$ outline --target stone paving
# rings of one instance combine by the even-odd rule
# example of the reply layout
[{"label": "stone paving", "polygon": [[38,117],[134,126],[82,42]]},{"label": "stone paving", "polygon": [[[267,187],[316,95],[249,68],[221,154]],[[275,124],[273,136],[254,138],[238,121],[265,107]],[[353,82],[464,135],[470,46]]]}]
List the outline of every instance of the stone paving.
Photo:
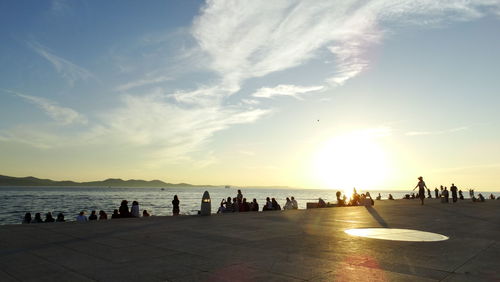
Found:
[{"label": "stone paving", "polygon": [[[421,207],[418,200],[398,200],[394,201],[376,201],[374,208],[356,207],[215,215],[207,217],[196,216],[158,217],[135,219],[121,219],[84,223],[62,223],[0,226],[0,281],[355,281],[500,281],[500,201],[488,201],[484,203],[461,201],[456,204],[442,204],[433,199]],[[449,237],[449,240],[436,242],[405,242],[353,237],[345,233],[345,229],[370,227],[405,228],[438,233]]]}]

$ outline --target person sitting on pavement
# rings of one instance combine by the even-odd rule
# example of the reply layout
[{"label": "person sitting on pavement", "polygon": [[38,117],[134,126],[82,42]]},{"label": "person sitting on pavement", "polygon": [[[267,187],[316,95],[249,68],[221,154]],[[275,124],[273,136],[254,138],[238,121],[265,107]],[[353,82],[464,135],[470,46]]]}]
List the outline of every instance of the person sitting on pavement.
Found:
[{"label": "person sitting on pavement", "polygon": [[272,204],[272,209],[275,210],[281,210],[281,207],[275,199],[276,198],[272,198],[271,200]]},{"label": "person sitting on pavement", "polygon": [[266,204],[264,205],[262,210],[264,211],[268,211],[273,210],[273,205],[269,197],[266,197]]},{"label": "person sitting on pavement", "polygon": [[149,217],[150,215],[147,210],[143,210],[143,217]]},{"label": "person sitting on pavement", "polygon": [[121,218],[120,217],[120,213],[119,215],[118,209],[115,209],[113,212],[112,216],[110,217],[113,219]]},{"label": "person sitting on pavement", "polygon": [[227,210],[226,209],[224,205],[224,199],[223,199],[220,204],[220,206],[217,211],[217,214],[222,213],[223,213]]},{"label": "person sitting on pavement", "polygon": [[133,201],[131,209],[131,217],[140,217],[140,213],[139,204],[137,201]]},{"label": "person sitting on pavement", "polygon": [[35,217],[32,221],[31,223],[43,223],[43,221],[41,217],[41,214],[40,213],[36,213],[35,216]]},{"label": "person sitting on pavement", "polygon": [[44,222],[47,223],[55,222],[55,219],[53,217],[51,212],[49,212],[46,214],[46,218]]},{"label": "person sitting on pavement", "polygon": [[31,218],[31,213],[27,212],[24,217],[23,222],[22,220],[22,224],[27,224],[31,223],[32,217]]},{"label": "person sitting on pavement", "polygon": [[108,218],[106,212],[102,210],[100,210],[99,213],[99,220],[107,220]]},{"label": "person sitting on pavement", "polygon": [[85,216],[85,212],[83,211],[81,211],[77,217],[76,220],[78,222],[87,222],[88,220],[87,216]]},{"label": "person sitting on pavement", "polygon": [[292,209],[298,209],[298,204],[293,195],[292,197],[291,195]]},{"label": "person sitting on pavement", "polygon": [[241,213],[242,212],[246,212],[250,211],[250,206],[246,199],[247,198],[243,198],[240,208]]},{"label": "person sitting on pavement", "polygon": [[88,218],[89,221],[96,220],[98,219],[96,213],[96,212],[97,211],[93,210],[92,209],[91,214]]},{"label": "person sitting on pavement", "polygon": [[257,211],[258,213],[259,209],[259,204],[258,204],[256,199],[254,198],[251,204],[251,211]]},{"label": "person sitting on pavement", "polygon": [[327,205],[326,205],[325,201],[321,198],[319,198],[318,201],[318,208],[326,208]]},{"label": "person sitting on pavement", "polygon": [[292,207],[292,203],[290,199],[287,196],[286,201],[286,202],[283,209],[285,210],[289,210],[293,209]]},{"label": "person sitting on pavement", "polygon": [[57,216],[56,221],[57,222],[65,222],[64,215],[61,211]]},{"label": "person sitting on pavement", "polygon": [[123,200],[119,208],[120,217],[123,218],[125,218],[130,217],[130,213],[128,207],[128,202],[127,200]]}]

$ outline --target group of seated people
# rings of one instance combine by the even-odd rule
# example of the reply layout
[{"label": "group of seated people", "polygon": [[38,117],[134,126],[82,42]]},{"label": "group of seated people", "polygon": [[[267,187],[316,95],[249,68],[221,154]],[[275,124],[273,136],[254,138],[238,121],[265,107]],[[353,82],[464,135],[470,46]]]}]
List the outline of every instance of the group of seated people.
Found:
[{"label": "group of seated people", "polygon": [[[129,210],[128,205],[128,201],[126,200],[122,200],[121,204],[119,208],[120,209],[114,209],[113,213],[111,217],[112,219],[121,218],[136,218],[140,217],[140,211],[139,204],[136,200],[132,202],[132,206]],[[147,210],[143,210],[142,215],[144,217],[149,217],[150,215]]]},{"label": "group of seated people", "polygon": [[59,213],[56,219],[54,219],[51,212],[46,213],[45,218],[46,219],[42,219],[41,214],[42,213],[35,213],[35,217],[33,219],[30,212],[27,212],[24,217],[22,221],[23,224],[45,223],[58,222],[65,222],[64,215],[63,213]]},{"label": "group of seated people", "polygon": [[[255,197],[251,202],[247,202],[246,198],[244,198],[240,190],[238,190],[237,196],[233,198],[229,197],[226,199],[222,199],[219,207],[217,213],[243,212],[255,211],[259,211],[259,205]],[[275,198],[266,197],[266,203],[262,206],[262,211],[282,210],[282,208],[276,200]],[[293,197],[289,198],[287,196],[286,202],[283,208],[285,210],[298,209],[297,201]]]},{"label": "group of seated people", "polygon": [[[132,206],[129,211],[127,200],[123,200],[119,209],[115,209],[111,217],[112,219],[121,218],[140,217],[139,212],[139,204],[137,201],[133,201]],[[32,218],[31,213],[27,212],[24,217],[22,222],[23,224],[36,223],[64,222],[65,222],[64,214],[62,212],[58,214],[56,219],[54,219],[51,212],[48,212],[45,217],[45,219],[42,218],[40,213],[36,213],[34,218]],[[96,220],[107,220],[108,216],[106,212],[100,209],[98,216],[95,210],[92,210],[88,218],[82,210],[76,218],[76,222],[84,222]],[[143,210],[142,215],[144,217],[149,217],[150,215],[147,210]]]},{"label": "group of seated people", "polygon": [[[353,192],[353,193],[349,200],[347,198],[345,194],[344,195],[339,191],[336,192],[337,204],[337,206],[370,206],[374,205],[374,201],[371,196],[369,192],[358,194],[355,188],[354,187]],[[379,199],[380,195],[376,198]]]}]

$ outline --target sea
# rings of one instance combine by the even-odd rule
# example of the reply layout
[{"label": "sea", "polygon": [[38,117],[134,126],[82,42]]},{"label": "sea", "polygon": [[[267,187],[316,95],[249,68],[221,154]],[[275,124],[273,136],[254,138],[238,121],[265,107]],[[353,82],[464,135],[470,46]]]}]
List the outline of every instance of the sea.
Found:
[{"label": "sea", "polygon": [[[0,187],[0,224],[20,224],[26,212],[30,212],[34,218],[35,213],[40,212],[44,219],[47,212],[52,212],[54,219],[58,213],[63,212],[67,221],[74,221],[80,211],[85,211],[88,216],[92,210],[104,210],[110,219],[113,210],[118,209],[122,200],[127,200],[131,208],[132,201],[138,201],[141,211],[146,210],[153,216],[172,216],[172,201],[175,194],[180,199],[180,215],[196,215],[200,209],[201,201],[204,191],[208,191],[212,200],[211,206],[212,213],[216,213],[222,199],[229,197],[236,197],[238,188],[212,187],[144,188],[94,187],[17,187]],[[241,189],[243,195],[250,203],[255,197],[261,208],[265,201],[266,197],[275,198],[280,205],[284,206],[287,197],[294,196],[298,203],[299,209],[306,209],[306,202],[314,202],[321,198],[327,202],[336,202],[336,190],[314,189],[259,188],[246,187]],[[387,199],[389,192],[396,199],[400,199],[412,191],[392,191],[369,191],[374,199],[380,192],[382,199]],[[485,197],[489,196],[491,192],[482,192]],[[468,198],[468,192],[464,190],[464,196]],[[493,192],[495,196],[500,196],[500,192]],[[365,191],[357,191],[362,194]]]}]

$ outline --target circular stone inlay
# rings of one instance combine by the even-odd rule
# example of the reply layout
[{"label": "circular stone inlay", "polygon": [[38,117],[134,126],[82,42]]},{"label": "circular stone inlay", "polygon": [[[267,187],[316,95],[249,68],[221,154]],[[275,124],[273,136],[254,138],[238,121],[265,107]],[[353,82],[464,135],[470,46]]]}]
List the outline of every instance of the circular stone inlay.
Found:
[{"label": "circular stone inlay", "polygon": [[406,229],[384,228],[360,228],[356,229],[349,229],[344,231],[351,236],[364,237],[369,238],[386,240],[403,241],[422,242],[441,241],[449,239],[449,237],[440,234],[422,231],[416,230]]}]

